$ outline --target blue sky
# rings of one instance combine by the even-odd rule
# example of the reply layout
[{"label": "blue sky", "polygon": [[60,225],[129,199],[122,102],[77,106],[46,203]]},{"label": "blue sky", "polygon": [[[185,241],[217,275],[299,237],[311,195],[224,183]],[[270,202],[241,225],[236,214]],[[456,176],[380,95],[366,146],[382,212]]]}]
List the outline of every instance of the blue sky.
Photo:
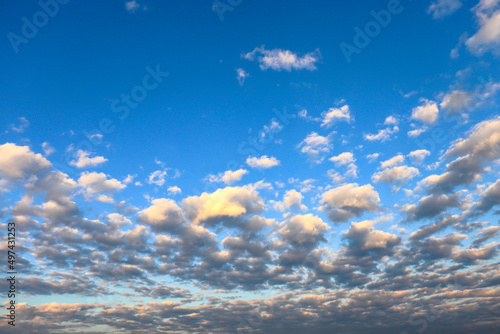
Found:
[{"label": "blue sky", "polygon": [[[19,281],[17,332],[28,333],[90,332],[95,333],[220,333],[250,331],[257,333],[305,331],[321,333],[335,329],[343,333],[415,333],[425,325],[427,334],[444,331],[493,333],[498,316],[498,226],[500,134],[499,101],[500,4],[497,0],[371,1],[356,2],[215,0],[202,2],[126,1],[89,2],[45,0],[20,4],[11,0],[1,3],[2,77],[0,84],[0,197],[3,232],[9,220],[17,221]],[[14,330],[5,320],[2,331]]]}]

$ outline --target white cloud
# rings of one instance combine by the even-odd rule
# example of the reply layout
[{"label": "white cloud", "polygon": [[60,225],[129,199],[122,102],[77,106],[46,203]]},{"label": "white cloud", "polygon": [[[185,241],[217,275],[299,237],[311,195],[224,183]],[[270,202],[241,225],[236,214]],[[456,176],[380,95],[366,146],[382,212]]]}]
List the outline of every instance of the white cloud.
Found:
[{"label": "white cloud", "polygon": [[332,126],[337,120],[341,121],[345,121],[349,123],[352,119],[348,105],[345,105],[340,108],[331,108],[327,111],[322,113],[322,121],[321,126],[327,128]]},{"label": "white cloud", "polygon": [[337,166],[341,166],[353,163],[356,161],[352,152],[346,152],[342,153],[329,159],[330,161],[335,162]]},{"label": "white cloud", "polygon": [[222,182],[228,185],[230,185],[236,182],[241,180],[244,175],[248,173],[248,171],[244,169],[240,169],[233,171],[229,170],[224,172],[225,173],[220,173],[217,175],[209,175],[205,178],[205,182],[216,183]]},{"label": "white cloud", "polygon": [[299,192],[293,189],[286,192],[283,199],[283,203],[286,208],[291,209],[293,208],[299,210],[307,210],[306,206],[302,204],[303,195]]},{"label": "white cloud", "polygon": [[302,153],[308,155],[310,161],[316,163],[320,163],[324,160],[324,156],[332,150],[332,145],[329,136],[325,137],[317,134],[316,132],[311,132],[300,144],[299,142],[298,148],[300,148]]},{"label": "white cloud", "polygon": [[398,126],[394,126],[391,130],[391,128],[386,128],[381,130],[376,134],[366,134],[364,135],[364,139],[370,141],[381,141],[383,142],[389,139],[390,139],[390,135],[394,134],[400,131]]},{"label": "white cloud", "polygon": [[128,184],[132,183],[136,175],[132,175],[128,174],[126,178],[122,181],[124,184]]},{"label": "white cloud", "polygon": [[384,125],[397,125],[399,124],[399,120],[395,117],[394,116],[390,116],[386,118],[384,122]]},{"label": "white cloud", "polygon": [[108,160],[101,156],[96,156],[91,158],[89,157],[91,153],[82,150],[78,150],[75,155],[76,155],[76,159],[72,160],[70,164],[79,168],[94,167],[106,162]]},{"label": "white cloud", "polygon": [[413,159],[414,162],[418,163],[422,162],[425,158],[426,157],[430,155],[430,153],[429,151],[424,149],[419,149],[421,150],[416,150],[409,153],[408,156]]},{"label": "white cloud", "polygon": [[436,102],[425,99],[421,99],[421,105],[413,109],[412,112],[411,118],[425,123],[430,124],[434,123],[437,119],[439,111]]},{"label": "white cloud", "polygon": [[204,193],[199,196],[191,196],[182,200],[182,207],[187,216],[194,224],[207,221],[214,218],[225,217],[230,217],[235,218],[247,214],[260,212],[264,206],[263,200],[259,197],[257,192],[246,187],[228,187],[219,189],[212,193]]},{"label": "white cloud", "polygon": [[500,38],[500,19],[499,0],[482,0],[473,8],[480,26],[479,30],[465,42],[466,45],[470,52],[477,55],[481,55],[488,50],[492,50],[495,54],[499,54]]},{"label": "white cloud", "polygon": [[484,121],[476,125],[469,133],[470,134],[468,138],[456,140],[450,148],[445,154],[447,157],[463,155],[470,156],[476,156],[482,160],[485,159],[492,159],[498,157],[500,154],[500,137],[499,133],[500,125],[500,117],[499,117],[486,121]]},{"label": "white cloud", "polygon": [[449,114],[454,115],[463,112],[470,112],[481,106],[481,105],[495,96],[497,91],[500,90],[500,83],[498,82],[490,81],[489,83],[483,84],[473,92],[461,90],[454,90],[446,94],[441,102],[440,107],[448,112]]},{"label": "white cloud", "polygon": [[331,179],[333,183],[337,184],[341,183],[345,181],[345,177],[343,176],[338,172],[333,169],[331,169],[327,171],[327,176]]},{"label": "white cloud", "polygon": [[[108,203],[113,203],[113,198],[109,195],[112,193],[117,192],[125,188],[126,185],[115,179],[108,179],[107,175],[103,173],[91,172],[83,172],[78,180],[78,185],[84,189],[86,199],[94,198],[98,201]],[[107,194],[100,194],[105,193]]]},{"label": "white cloud", "polygon": [[387,160],[380,163],[380,168],[382,168],[382,169],[395,166],[404,162],[404,156],[400,154],[397,155]]},{"label": "white cloud", "polygon": [[12,143],[7,143],[0,146],[0,177],[9,180],[13,180],[25,178],[48,169],[53,165],[48,161],[40,154],[36,154],[31,151],[28,146],[18,146]]},{"label": "white cloud", "polygon": [[88,193],[114,192],[121,190],[126,187],[126,186],[119,181],[115,179],[108,179],[106,174],[102,173],[92,172],[83,172],[78,180],[78,184],[86,189]]},{"label": "white cloud", "polygon": [[382,171],[376,173],[372,176],[372,180],[377,183],[380,182],[390,184],[394,184],[400,186],[415,177],[419,175],[418,169],[413,167],[409,167],[405,165],[385,169]]},{"label": "white cloud", "polygon": [[280,224],[280,228],[277,233],[279,235],[283,237],[287,243],[295,242],[300,244],[317,242],[324,232],[328,231],[330,227],[318,217],[311,214],[305,215],[297,215]]},{"label": "white cloud", "polygon": [[163,170],[156,170],[149,175],[148,182],[150,184],[156,184],[156,185],[161,187],[162,186],[165,184],[167,175],[167,171]]},{"label": "white cloud", "polygon": [[[347,165],[347,170],[345,174],[346,177],[352,177],[356,178],[357,176],[357,167],[355,164],[356,159],[355,159],[353,154],[350,152],[344,152],[337,156],[335,156],[329,159],[330,161],[334,162],[337,167],[343,166]],[[339,178],[334,174],[330,174],[333,176],[334,180],[339,180]]]},{"label": "white cloud", "polygon": [[45,154],[45,156],[48,156],[55,152],[54,146],[53,148],[48,142],[45,142],[41,144],[41,146]]},{"label": "white cloud", "polygon": [[152,205],[138,213],[138,221],[148,224],[156,231],[167,231],[175,228],[181,225],[184,221],[183,213],[180,207],[171,199],[160,198],[152,200]]},{"label": "white cloud", "polygon": [[292,51],[279,49],[267,50],[263,46],[254,49],[254,50],[241,56],[245,59],[252,61],[257,60],[260,64],[260,68],[263,70],[270,68],[277,71],[286,70],[286,71],[306,69],[312,71],[317,69],[315,64],[321,59],[321,56],[318,49],[301,57]]},{"label": "white cloud", "polygon": [[466,91],[460,90],[455,90],[445,95],[440,105],[441,108],[447,110],[451,114],[455,114],[461,111],[470,107],[473,100],[471,93]]},{"label": "white cloud", "polygon": [[266,155],[264,155],[259,158],[255,157],[248,157],[246,160],[246,164],[252,168],[266,169],[271,167],[278,166],[281,162],[274,157],[269,157]]},{"label": "white cloud", "polygon": [[437,0],[430,5],[427,11],[428,14],[432,14],[433,19],[438,19],[443,18],[452,14],[460,8],[461,8],[463,4],[460,0]]},{"label": "white cloud", "polygon": [[177,186],[172,186],[167,189],[167,190],[170,195],[174,195],[179,194],[182,192],[180,188]]},{"label": "white cloud", "polygon": [[428,128],[425,126],[423,126],[423,127],[408,131],[408,133],[407,133],[409,137],[413,138],[418,136],[424,132],[427,131]]},{"label": "white cloud", "polygon": [[369,161],[371,163],[377,160],[380,155],[380,153],[372,153],[374,154],[370,154],[366,155],[366,157]]},{"label": "white cloud", "polygon": [[247,72],[242,68],[237,68],[236,71],[237,75],[237,79],[240,86],[243,86],[245,79],[249,77],[250,76],[248,72]]}]

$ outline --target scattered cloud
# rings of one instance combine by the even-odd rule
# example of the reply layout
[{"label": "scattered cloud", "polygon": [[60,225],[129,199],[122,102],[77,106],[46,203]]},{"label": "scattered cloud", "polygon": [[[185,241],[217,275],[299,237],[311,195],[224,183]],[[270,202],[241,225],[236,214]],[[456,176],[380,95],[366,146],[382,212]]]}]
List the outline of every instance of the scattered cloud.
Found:
[{"label": "scattered cloud", "polygon": [[39,173],[52,167],[52,164],[40,154],[32,152],[28,146],[19,146],[13,143],[7,143],[0,146],[0,177],[9,180],[25,179],[31,176]]},{"label": "scattered cloud", "polygon": [[401,154],[399,154],[387,160],[381,162],[380,164],[380,168],[384,169],[385,168],[392,167],[403,163],[405,159],[403,155]]},{"label": "scattered cloud", "polygon": [[416,163],[420,163],[428,156],[430,156],[430,152],[429,151],[424,149],[419,149],[421,150],[416,150],[409,153],[408,156],[409,157]]},{"label": "scattered cloud", "polygon": [[416,107],[412,110],[411,118],[422,122],[428,124],[433,124],[437,120],[439,111],[436,102],[425,99],[420,99],[421,105]]},{"label": "scattered cloud", "polygon": [[163,170],[156,170],[149,175],[148,179],[148,183],[150,184],[154,184],[161,187],[162,186],[165,184],[167,176],[168,176],[167,171]]},{"label": "scattered cloud", "polygon": [[249,167],[253,168],[262,169],[266,169],[280,165],[280,161],[278,160],[274,157],[269,157],[266,155],[264,155],[259,158],[257,157],[249,157],[246,159],[246,163]]},{"label": "scattered cloud", "polygon": [[167,190],[170,195],[174,195],[179,194],[183,191],[180,190],[182,189],[177,186],[172,186],[167,189]]},{"label": "scattered cloud", "polygon": [[459,9],[463,6],[462,2],[459,0],[437,0],[432,2],[427,11],[427,13],[432,15],[433,19],[440,19],[449,16]]},{"label": "scattered cloud", "polygon": [[327,111],[321,114],[322,118],[322,122],[320,126],[328,128],[332,126],[335,122],[340,121],[344,121],[348,123],[353,119],[350,113],[349,105],[345,105],[340,108],[331,108]]},{"label": "scattered cloud", "polygon": [[248,171],[244,169],[240,169],[233,171],[229,170],[224,172],[225,173],[220,173],[217,175],[208,175],[205,180],[210,183],[220,183],[222,182],[228,185],[231,185],[236,182],[241,180],[244,175],[248,173]]},{"label": "scattered cloud", "polygon": [[297,147],[300,148],[302,153],[306,154],[311,162],[319,164],[324,160],[326,154],[330,152],[333,146],[329,137],[330,136],[321,136],[315,132],[311,132]]},{"label": "scattered cloud", "polygon": [[500,10],[498,1],[494,0],[480,0],[478,4],[473,9],[480,27],[478,31],[472,36],[466,40],[465,44],[471,53],[479,56],[488,51],[492,51],[493,53],[498,54],[500,42]]},{"label": "scattered cloud", "polygon": [[381,130],[376,134],[366,134],[364,135],[364,139],[370,141],[379,141],[384,142],[390,139],[391,139],[391,135],[396,133],[400,131],[398,126],[394,126],[391,128],[389,127]]},{"label": "scattered cloud", "polygon": [[138,11],[139,10],[143,10],[143,11],[147,10],[147,6],[141,4],[137,1],[135,0],[131,0],[133,1],[129,1],[125,2],[125,9],[130,13],[134,13]]},{"label": "scattered cloud", "polygon": [[247,78],[250,76],[248,72],[247,72],[242,68],[237,68],[236,71],[237,75],[237,79],[240,86],[243,86],[244,83],[246,78]]},{"label": "scattered cloud", "polygon": [[54,153],[55,152],[55,148],[47,142],[43,142],[41,145],[42,148],[45,154],[45,156],[48,156]]},{"label": "scattered cloud", "polygon": [[251,52],[242,55],[243,58],[250,61],[256,61],[259,63],[262,70],[271,69],[277,71],[282,71],[300,70],[304,69],[312,71],[317,69],[316,64],[321,58],[319,50],[300,56],[293,52],[288,50],[276,49],[270,50],[266,50],[264,46],[256,48]]},{"label": "scattered cloud", "polygon": [[384,124],[385,125],[397,125],[399,124],[399,120],[394,116],[389,116],[385,119]]},{"label": "scattered cloud", "polygon": [[108,161],[109,160],[101,156],[90,157],[91,153],[83,150],[78,150],[75,154],[75,159],[70,162],[70,164],[79,168],[95,167],[104,163]]}]

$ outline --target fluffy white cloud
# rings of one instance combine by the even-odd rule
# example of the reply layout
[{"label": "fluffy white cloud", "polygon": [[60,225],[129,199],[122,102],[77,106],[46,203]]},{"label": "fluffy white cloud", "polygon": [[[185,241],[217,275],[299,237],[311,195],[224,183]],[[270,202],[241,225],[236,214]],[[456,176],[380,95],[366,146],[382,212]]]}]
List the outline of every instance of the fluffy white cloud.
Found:
[{"label": "fluffy white cloud", "polygon": [[384,122],[384,125],[397,125],[399,124],[399,120],[395,117],[394,116],[390,116],[386,118]]},{"label": "fluffy white cloud", "polygon": [[319,135],[315,132],[311,132],[297,147],[300,148],[302,153],[308,155],[310,161],[316,163],[321,163],[324,159],[324,155],[328,153],[332,149],[332,145],[329,136],[323,136]]},{"label": "fluffy white cloud", "polygon": [[[350,152],[345,152],[340,154],[329,159],[330,161],[335,162],[336,167],[348,165],[347,166],[347,170],[345,174],[346,177],[352,177],[356,178],[357,176],[357,167],[355,164],[356,159],[355,159],[353,154]],[[335,174],[331,174],[333,178],[339,180]]]},{"label": "fluffy white cloud", "polygon": [[252,61],[256,60],[259,62],[261,70],[272,69],[278,71],[284,70],[289,71],[293,69],[297,70],[306,69],[310,71],[317,69],[315,64],[321,59],[321,56],[318,49],[301,57],[292,51],[279,49],[266,50],[264,46],[256,48],[251,52],[241,55],[244,59]]},{"label": "fluffy white cloud", "polygon": [[327,211],[327,215],[329,219],[335,222],[340,222],[345,221],[354,216],[361,216],[366,211],[374,212],[378,210],[380,201],[377,191],[369,184],[361,186],[355,183],[351,183],[335,188],[329,190],[323,194],[319,204],[324,204],[321,209]]},{"label": "fluffy white cloud", "polygon": [[436,102],[425,99],[421,99],[422,104],[414,108],[412,112],[411,118],[428,124],[432,124],[437,120],[439,111]]},{"label": "fluffy white cloud", "polygon": [[395,166],[404,162],[404,156],[401,154],[399,154],[387,160],[381,162],[380,164],[380,168],[382,168],[382,169]]},{"label": "fluffy white cloud", "polygon": [[83,172],[78,180],[79,185],[84,188],[87,194],[110,193],[119,191],[125,188],[127,186],[115,179],[108,179],[107,175],[103,173],[91,172]]},{"label": "fluffy white cloud", "polygon": [[244,175],[248,173],[248,171],[244,169],[239,169],[235,171],[228,170],[223,173],[219,173],[218,175],[209,175],[204,179],[208,182],[213,183],[217,183],[222,182],[228,185],[231,185],[236,182],[241,180]]},{"label": "fluffy white cloud", "polygon": [[445,154],[446,157],[465,155],[474,156],[482,160],[497,158],[500,154],[500,116],[491,120],[485,121],[478,124],[469,132],[469,136],[464,139],[459,139],[455,141],[450,149]]},{"label": "fluffy white cloud", "polygon": [[451,114],[455,114],[471,107],[471,104],[473,100],[471,93],[463,90],[454,90],[445,95],[440,105],[441,108],[447,111]]},{"label": "fluffy white cloud", "polygon": [[297,210],[307,210],[306,206],[302,204],[303,195],[299,192],[293,189],[288,191],[284,194],[283,203],[286,208],[291,209],[293,208]]},{"label": "fluffy white cloud", "polygon": [[280,161],[274,157],[269,157],[266,155],[264,155],[259,158],[257,157],[248,157],[246,160],[246,164],[252,168],[253,168],[265,169],[280,165]]},{"label": "fluffy white cloud", "polygon": [[138,213],[138,220],[149,225],[156,231],[167,231],[175,228],[181,225],[184,221],[183,213],[180,207],[171,199],[160,198],[152,200],[152,205]]},{"label": "fluffy white cloud", "polygon": [[408,133],[407,133],[409,137],[413,138],[418,136],[424,132],[427,131],[427,126],[423,126],[423,127],[408,131]]},{"label": "fluffy white cloud", "polygon": [[381,182],[391,184],[395,184],[399,186],[405,183],[419,174],[419,172],[417,168],[407,166],[403,165],[385,169],[382,171],[375,173],[372,177],[373,182]]},{"label": "fluffy white cloud", "polygon": [[7,143],[0,146],[0,177],[1,177],[7,180],[11,180],[22,179],[49,169],[53,165],[40,154],[36,154],[31,151],[28,146],[18,146],[12,143]]},{"label": "fluffy white cloud", "polygon": [[468,137],[456,140],[443,156],[447,158],[459,157],[446,165],[446,169],[441,175],[430,175],[418,183],[425,185],[430,187],[432,192],[450,192],[457,186],[471,183],[477,181],[485,173],[490,170],[482,165],[485,163],[500,158],[500,116],[496,118],[479,123],[468,132]]},{"label": "fluffy white cloud", "polygon": [[125,2],[125,8],[129,13],[133,13],[140,9],[145,10],[147,10],[147,7],[144,5],[139,4],[136,0],[133,0]]},{"label": "fluffy white cloud", "polygon": [[182,192],[180,188],[177,186],[172,186],[167,189],[167,190],[171,195],[180,194]]},{"label": "fluffy white cloud", "polygon": [[70,164],[79,168],[91,167],[95,167],[109,160],[101,156],[96,156],[91,158],[89,157],[91,153],[83,150],[78,150],[75,155],[77,159],[71,160]]},{"label": "fluffy white cloud", "polygon": [[188,218],[195,223],[208,221],[215,218],[226,217],[236,218],[247,214],[259,212],[264,208],[264,201],[259,197],[257,192],[246,187],[228,187],[219,189],[212,193],[204,193],[199,196],[191,196],[183,199],[181,205]]},{"label": "fluffy white cloud", "polygon": [[342,153],[329,159],[330,161],[335,162],[337,166],[348,165],[346,164],[354,163],[355,161],[354,156],[352,152],[346,152]]},{"label": "fluffy white cloud", "polygon": [[370,154],[366,155],[366,157],[369,161],[371,163],[377,160],[380,155],[380,153],[372,153],[374,154]]},{"label": "fluffy white cloud", "polygon": [[295,242],[301,244],[317,242],[322,236],[322,234],[330,229],[330,227],[318,217],[311,214],[307,214],[305,215],[296,215],[280,224],[280,228],[277,233],[279,235],[283,237],[287,243]]},{"label": "fluffy white cloud", "polygon": [[55,152],[54,146],[53,148],[50,144],[51,143],[45,142],[41,144],[41,146],[46,156],[48,156]]},{"label": "fluffy white cloud", "polygon": [[156,185],[161,187],[162,186],[165,184],[167,175],[167,171],[163,170],[156,170],[149,175],[148,179],[148,183],[151,184],[156,184]]},{"label": "fluffy white cloud", "polygon": [[423,161],[426,157],[430,155],[430,153],[429,151],[424,149],[419,149],[421,150],[416,150],[409,153],[408,155],[415,163],[419,163]]},{"label": "fluffy white cloud", "polygon": [[326,128],[330,127],[337,121],[344,121],[348,123],[352,120],[349,107],[348,105],[345,105],[340,108],[331,108],[327,111],[322,113],[321,115],[322,117],[322,121],[321,126]]},{"label": "fluffy white cloud", "polygon": [[491,50],[498,55],[499,50],[498,49],[500,45],[500,17],[499,0],[481,0],[474,8],[475,13],[480,26],[479,30],[465,42],[466,45],[471,52],[477,55],[480,55],[489,50]]}]

